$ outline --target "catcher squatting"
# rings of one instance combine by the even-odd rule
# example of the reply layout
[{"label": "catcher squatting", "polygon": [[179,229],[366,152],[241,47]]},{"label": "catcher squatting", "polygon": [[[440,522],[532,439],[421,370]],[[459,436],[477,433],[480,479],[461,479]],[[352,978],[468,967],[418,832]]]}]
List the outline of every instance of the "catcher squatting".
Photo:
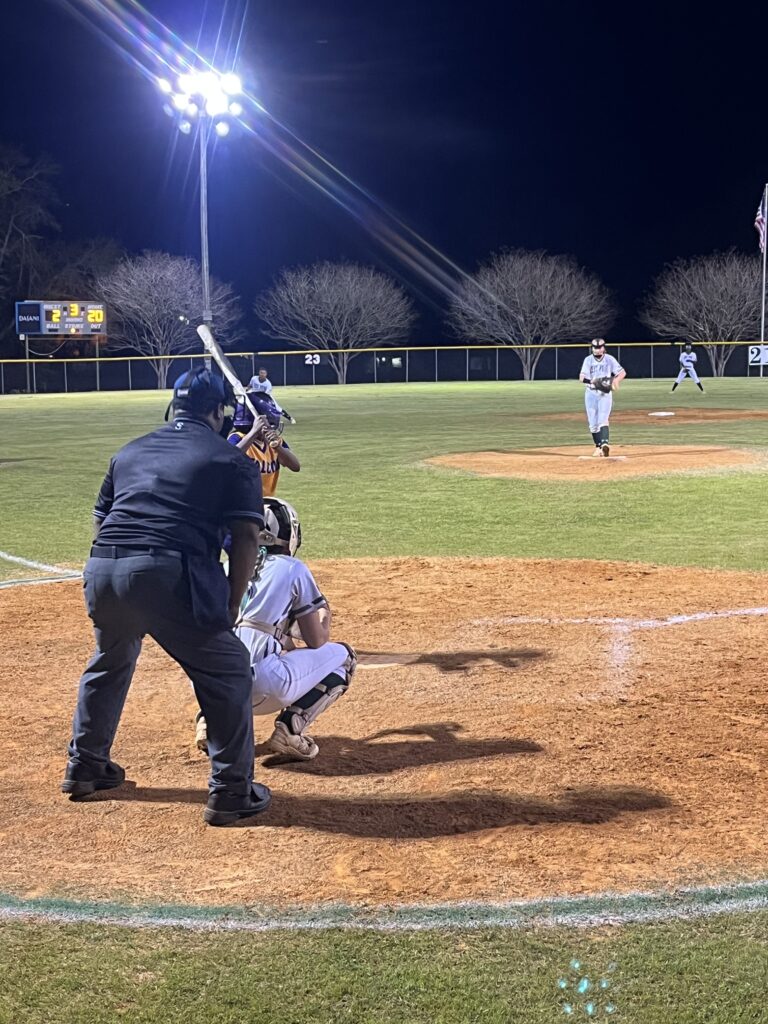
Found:
[{"label": "catcher squatting", "polygon": [[[318,745],[306,730],[316,718],[346,692],[354,673],[356,658],[353,649],[344,643],[330,642],[331,610],[307,566],[294,556],[301,543],[301,527],[296,511],[290,504],[276,497],[264,497],[265,527],[261,533],[259,558],[242,604],[235,632],[249,652],[253,682],[253,711],[256,716],[278,714],[267,745],[270,750],[294,760],[311,760],[318,755]],[[196,718],[196,740],[198,748],[207,753],[206,719],[199,712]],[[294,641],[300,639],[307,645],[297,650]]]},{"label": "catcher squatting", "polygon": [[580,373],[580,381],[587,385],[585,392],[585,405],[589,427],[595,447],[593,455],[608,457],[610,453],[609,424],[613,398],[612,394],[626,376],[626,372],[614,357],[606,354],[604,339],[593,339],[591,346],[591,354],[584,359]]}]

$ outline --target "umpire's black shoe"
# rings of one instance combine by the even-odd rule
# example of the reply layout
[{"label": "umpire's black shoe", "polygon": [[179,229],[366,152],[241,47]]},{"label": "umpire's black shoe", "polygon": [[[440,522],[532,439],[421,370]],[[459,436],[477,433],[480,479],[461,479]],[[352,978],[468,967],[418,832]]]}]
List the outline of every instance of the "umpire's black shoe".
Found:
[{"label": "umpire's black shoe", "polygon": [[211,794],[204,812],[204,819],[207,824],[214,826],[221,826],[233,824],[240,819],[254,816],[266,810],[270,805],[272,798],[271,790],[265,785],[254,783],[250,794],[233,794],[226,791],[218,791]]},{"label": "umpire's black shoe", "polygon": [[119,787],[125,781],[125,769],[113,762],[106,764],[102,770],[97,770],[91,766],[69,762],[66,771],[65,778],[61,785],[61,791],[74,799],[90,795],[96,791]]}]

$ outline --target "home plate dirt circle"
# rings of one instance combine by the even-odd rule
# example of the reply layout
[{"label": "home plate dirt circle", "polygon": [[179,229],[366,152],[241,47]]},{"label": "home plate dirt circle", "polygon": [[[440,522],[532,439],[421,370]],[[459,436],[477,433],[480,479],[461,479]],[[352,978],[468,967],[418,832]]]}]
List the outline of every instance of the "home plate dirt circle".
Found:
[{"label": "home plate dirt circle", "polygon": [[764,455],[757,451],[709,445],[610,445],[610,457],[595,458],[593,446],[570,446],[484,451],[441,455],[425,460],[426,464],[461,471],[470,475],[551,480],[586,481],[669,474],[718,472],[768,466]]},{"label": "home plate dirt circle", "polygon": [[[388,667],[357,673],[349,692],[313,728],[321,753],[313,763],[277,764],[257,748],[257,776],[275,792],[271,810],[241,827],[214,830],[202,824],[208,762],[194,749],[194,701],[182,672],[149,640],[145,645],[112,754],[127,769],[127,785],[74,803],[59,792],[78,678],[92,647],[79,581],[0,590],[0,780],[3,808],[0,892],[28,898],[45,896],[209,906],[285,907],[327,902],[363,905],[530,898],[764,878],[768,864],[765,664],[768,659],[768,575],[582,561],[398,558],[314,562],[311,567],[334,608],[334,633],[357,646],[362,658]],[[272,719],[257,719],[257,739],[267,737]]]}]

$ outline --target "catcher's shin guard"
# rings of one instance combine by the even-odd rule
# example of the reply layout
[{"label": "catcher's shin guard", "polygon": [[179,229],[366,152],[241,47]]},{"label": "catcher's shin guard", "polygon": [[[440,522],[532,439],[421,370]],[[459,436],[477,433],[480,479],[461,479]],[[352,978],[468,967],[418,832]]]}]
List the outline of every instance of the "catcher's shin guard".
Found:
[{"label": "catcher's shin guard", "polygon": [[319,752],[319,748],[313,737],[305,730],[314,720],[345,693],[349,685],[348,679],[335,672],[330,674],[296,702],[282,711],[275,721],[275,728],[267,743],[268,748],[274,752],[294,760],[305,761],[314,759]]},{"label": "catcher's shin guard", "polygon": [[318,683],[307,693],[281,712],[275,721],[287,727],[289,731],[295,735],[300,735],[326,710],[347,691],[355,671],[357,660],[355,649],[344,643],[349,653],[344,665],[338,670],[331,673]]}]

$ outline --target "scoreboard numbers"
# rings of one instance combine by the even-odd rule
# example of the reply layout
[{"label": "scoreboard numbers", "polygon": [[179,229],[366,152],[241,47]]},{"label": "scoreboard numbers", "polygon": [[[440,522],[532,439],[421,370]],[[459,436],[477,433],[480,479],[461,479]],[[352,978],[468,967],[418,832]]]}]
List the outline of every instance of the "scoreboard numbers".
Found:
[{"label": "scoreboard numbers", "polygon": [[106,308],[103,303],[87,302],[33,300],[16,303],[16,326],[18,334],[41,335],[89,335],[106,333]]}]

